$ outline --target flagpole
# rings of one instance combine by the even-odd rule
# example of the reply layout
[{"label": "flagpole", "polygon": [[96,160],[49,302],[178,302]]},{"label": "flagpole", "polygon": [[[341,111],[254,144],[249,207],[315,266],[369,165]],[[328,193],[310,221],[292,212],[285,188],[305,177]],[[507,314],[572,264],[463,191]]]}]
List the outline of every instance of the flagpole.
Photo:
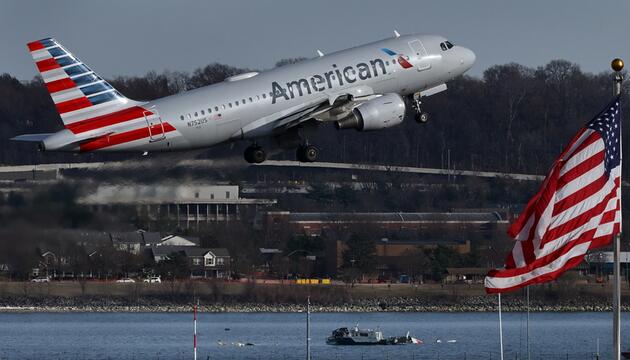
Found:
[{"label": "flagpole", "polygon": [[310,343],[311,337],[310,330],[310,296],[308,296],[307,299],[307,349],[307,359],[305,360],[311,360],[311,350]]},{"label": "flagpole", "polygon": [[526,289],[527,305],[526,303],[527,309],[527,328],[526,332],[527,340],[527,360],[531,360],[530,355],[530,327],[529,329],[530,323],[530,297],[529,286],[527,286]]},{"label": "flagpole", "polygon": [[197,360],[197,314],[198,300],[194,305],[194,311],[193,330],[193,343],[194,347],[193,360]]},{"label": "flagpole", "polygon": [[[620,285],[620,243],[621,233],[619,233],[614,235],[613,244],[614,263],[613,268],[614,273],[613,296],[613,360],[620,360],[621,349],[620,338],[621,340],[620,327],[621,304],[620,297],[621,292]],[[612,61],[611,66],[614,72],[613,83],[613,93],[615,97],[621,94],[621,88],[623,77],[620,73],[624,65],[622,60],[617,58]],[[620,157],[622,157],[622,153],[620,150]]]},{"label": "flagpole", "polygon": [[504,360],[503,341],[502,321],[501,300],[501,294],[499,291],[498,296],[498,304],[499,324],[500,345],[500,360]]}]

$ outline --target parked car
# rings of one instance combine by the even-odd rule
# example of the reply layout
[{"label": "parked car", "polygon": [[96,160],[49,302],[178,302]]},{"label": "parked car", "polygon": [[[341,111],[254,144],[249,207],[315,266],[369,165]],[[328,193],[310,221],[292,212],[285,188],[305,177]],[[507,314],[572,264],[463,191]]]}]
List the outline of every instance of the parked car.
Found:
[{"label": "parked car", "polygon": [[50,282],[50,277],[46,276],[47,277],[40,277],[34,278],[30,281],[32,282],[39,283],[46,283]]},{"label": "parked car", "polygon": [[116,281],[118,283],[135,283],[135,280],[130,278],[123,278]]},{"label": "parked car", "polygon": [[155,277],[149,277],[144,279],[144,282],[147,283],[161,283],[161,277],[159,276]]}]

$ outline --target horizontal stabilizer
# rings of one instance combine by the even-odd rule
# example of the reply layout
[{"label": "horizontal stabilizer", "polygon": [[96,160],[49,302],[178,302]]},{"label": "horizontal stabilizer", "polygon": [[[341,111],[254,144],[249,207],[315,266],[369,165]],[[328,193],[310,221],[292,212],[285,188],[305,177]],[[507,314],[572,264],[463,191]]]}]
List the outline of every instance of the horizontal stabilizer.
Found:
[{"label": "horizontal stabilizer", "polygon": [[40,142],[53,134],[51,133],[45,133],[41,134],[26,134],[17,136],[10,139],[10,140],[17,141],[36,142]]},{"label": "horizontal stabilizer", "polygon": [[45,150],[58,151],[71,150],[83,143],[105,137],[115,133],[111,131],[105,131],[84,136],[77,136],[67,129],[51,134],[27,134],[14,137],[10,140],[22,141],[39,142],[41,149]]}]

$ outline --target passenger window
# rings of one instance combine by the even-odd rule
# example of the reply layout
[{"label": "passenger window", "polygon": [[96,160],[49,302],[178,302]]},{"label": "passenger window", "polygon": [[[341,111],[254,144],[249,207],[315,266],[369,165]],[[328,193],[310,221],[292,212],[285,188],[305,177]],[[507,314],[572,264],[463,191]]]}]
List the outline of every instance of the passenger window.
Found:
[{"label": "passenger window", "polygon": [[252,103],[253,101],[252,97],[249,97],[249,102]]},{"label": "passenger window", "polygon": [[231,102],[228,104],[229,108],[232,108],[232,103]]},{"label": "passenger window", "polygon": [[180,117],[180,120],[184,120],[184,116],[182,114]]},{"label": "passenger window", "polygon": [[256,97],[257,101],[261,100],[260,99],[260,97],[258,94]]},{"label": "passenger window", "polygon": [[201,115],[205,115],[205,111],[203,110],[201,110]]},{"label": "passenger window", "polygon": [[214,110],[215,108],[215,111],[219,111],[219,110],[218,106],[215,106]]},{"label": "passenger window", "polygon": [[194,114],[195,117],[198,117],[198,113],[196,111]]},{"label": "passenger window", "polygon": [[190,113],[187,114],[188,119],[191,119],[192,117]]},{"label": "passenger window", "polygon": [[262,95],[263,99],[266,99],[266,95],[264,92]]},{"label": "passenger window", "polygon": [[396,59],[393,59],[392,62],[394,64],[396,64]]},{"label": "passenger window", "polygon": [[388,61],[386,61],[386,65],[389,66],[390,64],[390,62]]},{"label": "passenger window", "polygon": [[212,113],[212,109],[210,108],[208,108],[208,114],[211,114]]},{"label": "passenger window", "polygon": [[245,104],[246,103],[246,99],[242,99],[242,104]]},{"label": "passenger window", "polygon": [[273,97],[273,93],[271,92],[269,92],[269,96],[272,97]]},{"label": "passenger window", "polygon": [[226,105],[224,104],[222,104],[222,108],[225,110],[226,109]]},{"label": "passenger window", "polygon": [[239,106],[239,101],[237,101],[239,100],[235,101],[235,106]]}]

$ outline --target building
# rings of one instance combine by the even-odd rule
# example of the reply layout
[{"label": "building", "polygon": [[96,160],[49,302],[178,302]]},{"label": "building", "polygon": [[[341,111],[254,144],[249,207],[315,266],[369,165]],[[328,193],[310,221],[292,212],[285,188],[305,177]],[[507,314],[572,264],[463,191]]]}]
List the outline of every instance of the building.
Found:
[{"label": "building", "polygon": [[235,185],[126,185],[122,186],[108,185],[100,185],[94,193],[80,199],[79,203],[89,207],[95,211],[115,211],[122,208],[131,209],[140,217],[145,218],[149,221],[171,221],[186,227],[206,222],[228,221],[239,219],[241,207],[254,207],[274,205],[277,201],[273,199],[256,199],[240,198],[239,193],[239,187]]},{"label": "building", "polygon": [[292,234],[304,234],[314,236],[320,236],[328,230],[340,231],[367,226],[388,232],[409,231],[419,231],[433,229],[455,229],[463,232],[472,231],[488,231],[500,224],[507,225],[509,220],[507,215],[498,211],[472,212],[418,213],[405,213],[401,212],[391,213],[384,212],[362,213],[300,213],[285,211],[271,211],[264,213],[262,225],[268,239],[279,238],[287,230]]},{"label": "building", "polygon": [[[397,240],[395,239],[379,238],[381,239],[374,239],[377,266],[376,271],[381,277],[390,277],[405,274],[409,275],[413,272],[411,269],[413,260],[420,251],[436,249],[439,246],[449,247],[459,254],[468,254],[471,250],[471,244],[469,240],[457,241],[418,239]],[[344,265],[343,253],[347,248],[343,241],[337,239],[336,246],[336,256],[335,269],[329,269],[329,271],[339,271]]]},{"label": "building", "polygon": [[231,278],[231,258],[228,250],[224,248],[202,248],[194,246],[158,246],[151,249],[153,258],[156,263],[167,260],[172,253],[180,253],[186,256],[190,272],[190,276],[194,278]]},{"label": "building", "polygon": [[113,247],[118,250],[128,252],[137,255],[141,253],[144,248],[154,246],[160,243],[161,239],[161,234],[157,232],[149,232],[141,230],[130,232],[114,232],[110,233],[110,237]]}]

